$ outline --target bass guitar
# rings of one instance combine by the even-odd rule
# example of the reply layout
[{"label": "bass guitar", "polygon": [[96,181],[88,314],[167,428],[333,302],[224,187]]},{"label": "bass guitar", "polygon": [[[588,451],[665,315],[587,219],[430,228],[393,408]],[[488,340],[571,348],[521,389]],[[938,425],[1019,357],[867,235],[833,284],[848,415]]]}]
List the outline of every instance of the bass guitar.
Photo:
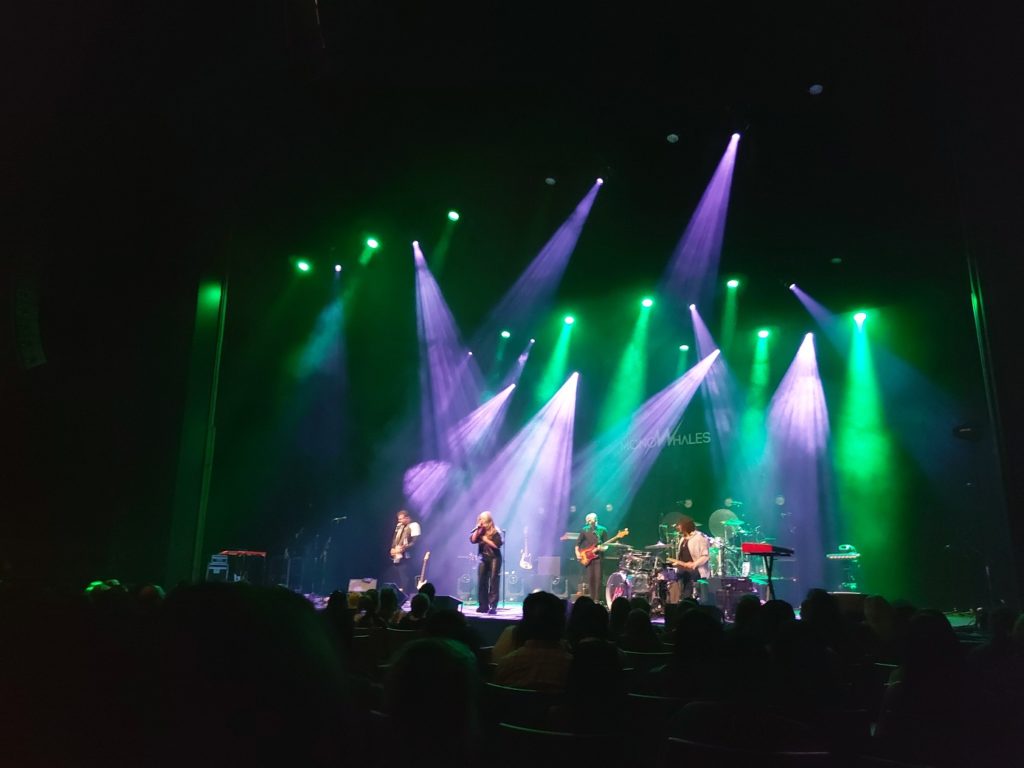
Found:
[{"label": "bass guitar", "polygon": [[629,529],[620,530],[617,534],[601,544],[596,544],[590,547],[581,549],[579,555],[579,560],[585,567],[593,561],[600,556],[600,552],[604,551],[607,545],[619,539],[629,535]]},{"label": "bass guitar", "polygon": [[428,561],[430,557],[430,551],[427,551],[424,556],[421,571],[417,578],[416,585],[417,591],[427,582],[425,575]]},{"label": "bass guitar", "polygon": [[528,550],[527,527],[524,527],[523,535],[524,535],[523,549],[521,551],[521,557],[519,565],[522,570],[532,570],[533,566],[532,561],[532,556]]}]

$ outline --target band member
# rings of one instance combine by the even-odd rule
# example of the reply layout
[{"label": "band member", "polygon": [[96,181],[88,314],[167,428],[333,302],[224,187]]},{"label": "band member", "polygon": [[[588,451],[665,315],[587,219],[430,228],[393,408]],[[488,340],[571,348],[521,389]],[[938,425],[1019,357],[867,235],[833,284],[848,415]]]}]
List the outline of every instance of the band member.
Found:
[{"label": "band member", "polygon": [[478,545],[478,613],[496,614],[496,609],[499,598],[500,577],[502,565],[501,547],[503,543],[502,534],[495,524],[490,511],[484,511],[478,516],[476,525],[470,536],[470,542]]},{"label": "band member", "polygon": [[411,552],[421,532],[419,523],[412,521],[408,512],[404,509],[397,512],[397,521],[389,554],[392,562],[392,573],[394,583],[407,595],[411,593]]},{"label": "band member", "polygon": [[[607,528],[598,524],[598,517],[596,513],[589,513],[585,519],[585,525],[581,530],[575,546],[575,553],[578,560],[582,560],[582,550],[604,544],[608,537]],[[584,566],[587,580],[589,595],[595,602],[605,603],[604,584],[602,573],[601,556],[593,558],[590,563]]]},{"label": "band member", "polygon": [[707,540],[703,535],[697,532],[695,522],[692,517],[683,515],[675,524],[676,529],[681,535],[676,557],[670,561],[677,566],[678,579],[681,586],[681,598],[697,597],[695,589],[697,580],[708,577],[710,573],[708,565],[710,555]]}]

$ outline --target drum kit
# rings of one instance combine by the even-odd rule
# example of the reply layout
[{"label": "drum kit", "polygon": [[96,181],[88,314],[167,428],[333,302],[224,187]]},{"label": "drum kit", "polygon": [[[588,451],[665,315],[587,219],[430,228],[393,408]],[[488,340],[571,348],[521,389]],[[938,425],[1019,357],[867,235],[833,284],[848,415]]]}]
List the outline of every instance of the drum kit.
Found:
[{"label": "drum kit", "polygon": [[[616,597],[643,597],[650,602],[655,612],[664,611],[664,604],[679,602],[679,593],[676,570],[665,559],[675,557],[679,549],[680,535],[673,527],[663,524],[659,528],[660,542],[638,549],[618,544],[622,551],[618,563],[618,569],[609,576],[606,585],[606,601],[609,606]],[[761,559],[744,557],[741,548],[744,542],[754,541],[769,542],[773,539],[760,537],[760,526],[750,526],[730,510],[722,509],[712,513],[708,524],[710,534],[699,531],[709,542],[709,570],[712,577],[736,576],[749,578],[756,583],[766,579]]]}]

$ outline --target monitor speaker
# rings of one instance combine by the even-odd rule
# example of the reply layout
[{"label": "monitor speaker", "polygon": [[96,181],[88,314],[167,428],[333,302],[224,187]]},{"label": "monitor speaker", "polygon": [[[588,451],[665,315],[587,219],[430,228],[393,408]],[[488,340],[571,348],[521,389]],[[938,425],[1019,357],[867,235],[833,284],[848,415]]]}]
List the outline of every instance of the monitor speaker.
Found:
[{"label": "monitor speaker", "polygon": [[435,595],[431,603],[431,608],[433,611],[452,610],[462,612],[463,601],[455,597],[448,595]]},{"label": "monitor speaker", "polygon": [[399,607],[404,606],[409,597],[396,583],[385,583],[382,588],[389,588],[396,592],[398,599],[398,603]]}]

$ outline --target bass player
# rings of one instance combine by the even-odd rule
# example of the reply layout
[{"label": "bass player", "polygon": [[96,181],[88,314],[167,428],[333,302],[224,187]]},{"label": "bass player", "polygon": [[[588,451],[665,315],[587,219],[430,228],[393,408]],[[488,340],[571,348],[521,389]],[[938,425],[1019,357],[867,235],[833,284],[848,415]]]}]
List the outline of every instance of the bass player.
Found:
[{"label": "bass player", "polygon": [[578,560],[583,563],[588,587],[589,595],[595,602],[604,603],[604,582],[602,574],[601,558],[599,554],[588,561],[583,552],[596,546],[598,552],[603,551],[602,546],[608,539],[607,527],[599,525],[597,513],[586,514],[585,525],[580,532],[575,547],[575,554]]}]

